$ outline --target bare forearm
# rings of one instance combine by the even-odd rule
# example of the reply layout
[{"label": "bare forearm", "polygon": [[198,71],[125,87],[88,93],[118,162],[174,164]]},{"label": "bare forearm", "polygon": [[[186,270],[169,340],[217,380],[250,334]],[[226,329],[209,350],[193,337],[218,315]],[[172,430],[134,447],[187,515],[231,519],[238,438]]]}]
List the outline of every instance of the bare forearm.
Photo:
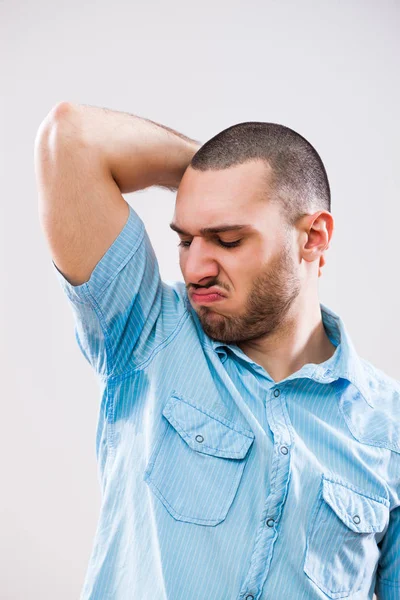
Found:
[{"label": "bare forearm", "polygon": [[59,110],[64,121],[70,121],[72,135],[76,134],[104,160],[122,193],[130,192],[156,185],[175,190],[179,185],[181,179],[191,159],[202,144],[158,123],[130,114],[87,105],[63,103]]}]

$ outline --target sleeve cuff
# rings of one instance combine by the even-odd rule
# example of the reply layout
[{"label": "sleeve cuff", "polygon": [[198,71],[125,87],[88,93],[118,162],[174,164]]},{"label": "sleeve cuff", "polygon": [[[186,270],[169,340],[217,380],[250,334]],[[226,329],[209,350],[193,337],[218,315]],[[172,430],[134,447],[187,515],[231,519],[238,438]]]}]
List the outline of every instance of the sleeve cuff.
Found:
[{"label": "sleeve cuff", "polygon": [[143,221],[129,204],[129,215],[126,223],[120,233],[94,268],[88,281],[80,285],[73,286],[64,276],[52,260],[53,269],[60,284],[66,294],[72,302],[84,303],[88,303],[90,297],[98,298],[129,260],[139,247],[144,237],[145,227]]}]

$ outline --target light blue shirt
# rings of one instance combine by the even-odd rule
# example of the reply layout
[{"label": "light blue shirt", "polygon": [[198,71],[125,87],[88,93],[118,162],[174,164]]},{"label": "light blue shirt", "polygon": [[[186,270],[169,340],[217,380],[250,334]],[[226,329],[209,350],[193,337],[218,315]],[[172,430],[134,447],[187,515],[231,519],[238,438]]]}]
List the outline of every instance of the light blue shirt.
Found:
[{"label": "light blue shirt", "polygon": [[96,444],[102,495],[101,513],[80,600],[311,600],[325,598],[372,599],[375,590],[380,600],[400,600],[400,383],[358,356],[340,317],[321,303],[324,328],[337,351],[323,364],[308,364],[278,383],[237,346],[215,342],[206,335],[188,299],[184,282],[163,283],[145,225],[130,205],[130,215],[122,231],[94,269],[88,282],[73,287],[53,264],[55,272],[67,296],[74,315],[75,337],[81,351],[99,378],[100,396]]}]

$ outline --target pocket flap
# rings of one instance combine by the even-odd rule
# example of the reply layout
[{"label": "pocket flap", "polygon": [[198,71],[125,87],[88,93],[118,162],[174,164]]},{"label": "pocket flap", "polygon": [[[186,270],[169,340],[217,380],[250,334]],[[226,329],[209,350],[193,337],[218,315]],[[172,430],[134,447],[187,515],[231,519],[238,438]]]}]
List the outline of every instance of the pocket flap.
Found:
[{"label": "pocket flap", "polygon": [[389,519],[389,501],[385,498],[378,496],[372,497],[349,487],[342,483],[323,476],[323,498],[347,527],[356,532],[362,533],[379,532],[383,531]]},{"label": "pocket flap", "polygon": [[200,408],[178,396],[174,395],[167,401],[162,413],[187,444],[194,450],[205,454],[227,458],[239,459],[244,457],[254,440],[254,433],[249,430],[244,430],[239,426],[218,415],[211,413],[209,409]]}]

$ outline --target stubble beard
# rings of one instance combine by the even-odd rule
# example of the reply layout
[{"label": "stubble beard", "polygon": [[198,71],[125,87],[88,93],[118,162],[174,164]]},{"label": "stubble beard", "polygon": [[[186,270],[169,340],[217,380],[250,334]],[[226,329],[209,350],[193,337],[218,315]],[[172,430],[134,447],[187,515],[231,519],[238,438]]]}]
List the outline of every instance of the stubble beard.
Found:
[{"label": "stubble beard", "polygon": [[211,339],[229,344],[235,344],[259,338],[265,338],[278,331],[284,322],[287,314],[294,301],[299,295],[301,288],[300,282],[289,248],[285,246],[268,267],[255,278],[245,304],[245,308],[241,316],[226,316],[216,312],[211,307],[203,306],[198,307],[197,314],[205,332]]}]

